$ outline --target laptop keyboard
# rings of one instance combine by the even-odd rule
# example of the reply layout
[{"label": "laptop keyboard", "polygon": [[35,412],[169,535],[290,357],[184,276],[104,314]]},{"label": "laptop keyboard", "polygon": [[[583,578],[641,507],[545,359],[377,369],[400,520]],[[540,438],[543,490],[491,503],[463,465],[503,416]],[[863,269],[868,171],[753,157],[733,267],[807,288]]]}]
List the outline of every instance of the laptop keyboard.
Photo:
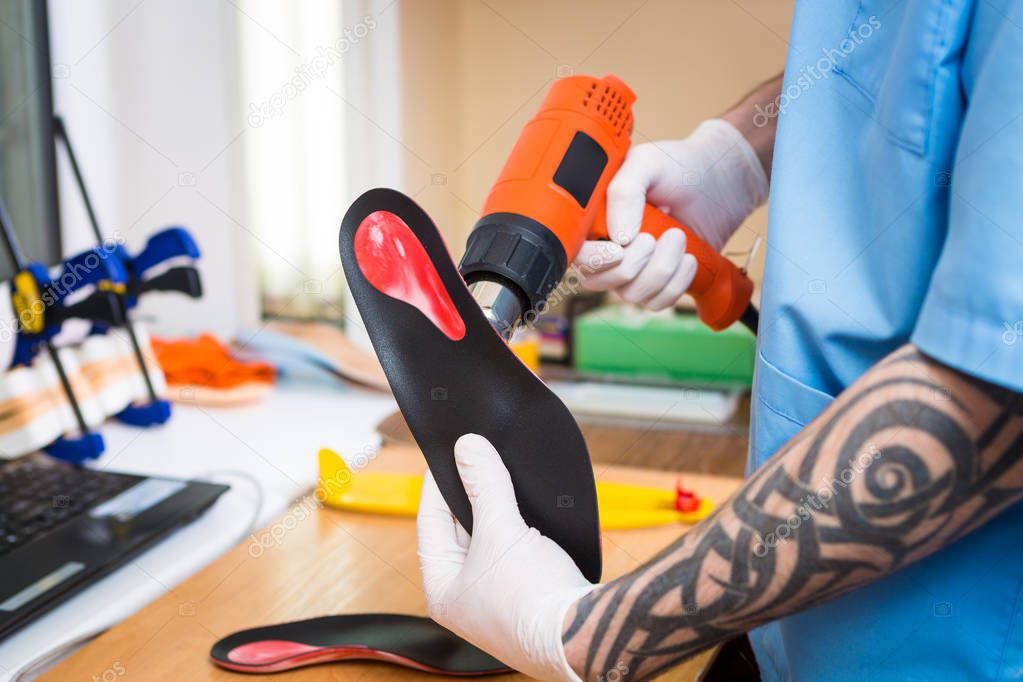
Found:
[{"label": "laptop keyboard", "polygon": [[39,455],[35,455],[0,464],[0,556],[41,536],[96,504],[112,497],[144,479],[140,477],[78,468]]}]

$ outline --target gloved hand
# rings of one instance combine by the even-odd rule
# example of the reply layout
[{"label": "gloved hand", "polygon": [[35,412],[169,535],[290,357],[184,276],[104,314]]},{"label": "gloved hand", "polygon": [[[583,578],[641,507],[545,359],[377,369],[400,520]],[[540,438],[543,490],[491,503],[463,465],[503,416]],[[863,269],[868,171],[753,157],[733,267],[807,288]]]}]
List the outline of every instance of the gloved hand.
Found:
[{"label": "gloved hand", "polygon": [[451,513],[429,473],[424,480],[418,520],[418,551],[428,610],[434,620],[511,667],[533,677],[552,680],[579,680],[566,660],[562,641],[563,621],[571,605],[596,587],[585,579],[569,556],[553,541],[526,525],[519,512],[510,477],[495,448],[480,435],[466,434],[455,443],[454,453],[458,470],[472,507],[474,531],[471,539]]},{"label": "gloved hand", "polygon": [[685,252],[685,234],[679,229],[668,230],[658,239],[639,231],[644,207],[647,202],[662,208],[690,228],[716,250],[720,250],[749,214],[767,199],[768,181],[763,166],[749,142],[731,123],[720,119],[704,121],[687,139],[642,144],[632,148],[608,188],[607,223],[611,242],[586,241],[574,262],[581,272],[583,286],[596,291],[617,290],[625,300],[655,310],[670,307],[688,289],[696,272],[696,260]]}]

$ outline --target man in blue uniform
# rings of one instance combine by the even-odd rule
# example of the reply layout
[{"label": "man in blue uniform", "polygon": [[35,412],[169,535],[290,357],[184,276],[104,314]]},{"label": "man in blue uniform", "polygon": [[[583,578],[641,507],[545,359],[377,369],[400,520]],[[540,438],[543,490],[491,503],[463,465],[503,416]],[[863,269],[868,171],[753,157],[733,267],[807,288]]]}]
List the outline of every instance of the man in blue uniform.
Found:
[{"label": "man in blue uniform", "polygon": [[609,584],[589,585],[557,546],[523,524],[506,471],[488,442],[470,433],[456,444],[456,459],[473,507],[475,531],[468,539],[428,479],[420,513],[420,554],[429,611],[437,620],[523,672],[550,679],[630,679],[650,676],[701,650],[747,631],[765,680],[1023,680],[1023,250],[1023,2],[1012,0],[843,0],[797,3],[784,78],[765,83],[725,116],[702,123],[687,139],[636,146],[609,188],[609,232],[617,246],[586,245],[578,262],[585,267],[602,247],[601,268],[588,270],[589,287],[619,292],[626,300],[656,309],[671,306],[688,286],[696,267],[678,230],[655,240],[638,232],[643,201],[656,202],[719,248],[770,192],[769,223],[754,394],[749,479],[731,501],[648,564]]}]

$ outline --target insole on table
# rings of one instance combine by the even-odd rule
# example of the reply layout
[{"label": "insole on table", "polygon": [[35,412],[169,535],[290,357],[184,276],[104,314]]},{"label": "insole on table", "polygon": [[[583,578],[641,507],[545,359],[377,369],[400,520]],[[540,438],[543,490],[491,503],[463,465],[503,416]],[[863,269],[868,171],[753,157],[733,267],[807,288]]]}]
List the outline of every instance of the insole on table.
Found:
[{"label": "insole on table", "polygon": [[488,438],[501,455],[509,471],[524,520],[565,549],[587,579],[597,582],[601,573],[600,541],[595,483],[587,449],[576,422],[566,407],[511,351],[487,321],[458,272],[434,223],[414,201],[393,189],[373,189],[357,199],[345,215],[340,232],[341,259],[348,284],[398,404],[446,502],[463,527],[472,532],[471,509],[454,463],[453,445],[462,434],[473,432]]},{"label": "insole on table", "polygon": [[210,655],[216,665],[234,671],[253,673],[271,673],[314,664],[355,660],[380,661],[428,672],[464,676],[493,674],[510,671],[506,666],[428,618],[397,614],[374,613],[329,616],[244,630],[225,637],[213,645]]}]

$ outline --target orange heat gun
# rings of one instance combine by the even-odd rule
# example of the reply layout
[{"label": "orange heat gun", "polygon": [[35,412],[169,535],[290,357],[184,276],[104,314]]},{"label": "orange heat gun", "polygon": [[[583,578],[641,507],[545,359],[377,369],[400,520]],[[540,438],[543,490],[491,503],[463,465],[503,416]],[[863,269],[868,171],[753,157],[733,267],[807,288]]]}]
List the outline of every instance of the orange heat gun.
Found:
[{"label": "orange heat gun", "polygon": [[[624,161],[633,128],[632,106],[636,96],[620,79],[610,75],[600,79],[577,75],[557,80],[544,99],[537,114],[526,124],[485,202],[482,216],[471,232],[459,270],[490,322],[506,339],[531,311],[538,311],[565,274],[585,239],[607,238],[605,215],[607,186]],[[757,312],[750,301],[754,285],[746,273],[669,215],[647,203],[641,229],[655,237],[676,226],[686,233],[686,249],[697,260],[697,271],[688,293],[695,299],[699,318],[714,330],[721,330],[739,320],[756,332]]]}]

